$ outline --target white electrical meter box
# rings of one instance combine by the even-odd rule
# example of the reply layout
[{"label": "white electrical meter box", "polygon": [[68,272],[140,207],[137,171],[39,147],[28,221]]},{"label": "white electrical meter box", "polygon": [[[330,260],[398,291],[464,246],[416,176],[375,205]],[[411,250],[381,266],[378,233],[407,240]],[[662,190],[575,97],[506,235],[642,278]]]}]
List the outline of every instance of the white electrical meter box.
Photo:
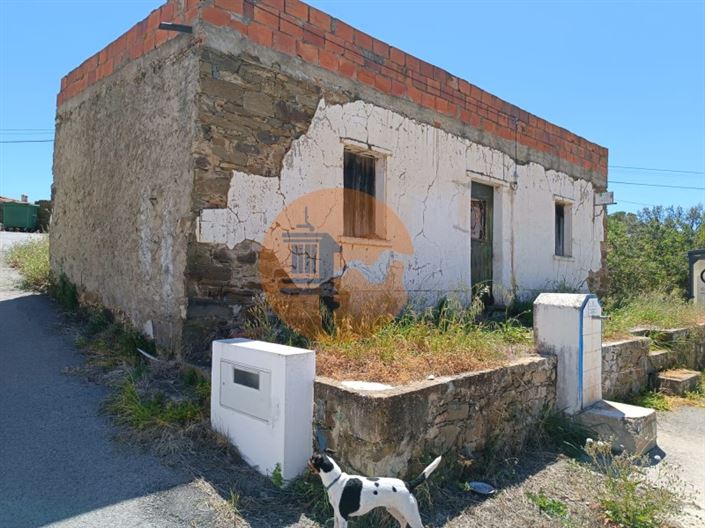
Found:
[{"label": "white electrical meter box", "polygon": [[572,415],[602,399],[602,310],[596,295],[586,294],[541,293],[534,302],[534,336],[538,352],[547,355],[556,355],[557,361],[556,408]]},{"label": "white electrical meter box", "polygon": [[314,351],[266,342],[238,338],[214,341],[212,351],[211,422],[213,429],[225,435],[238,449],[244,460],[263,474],[270,475],[279,464],[285,481],[294,478],[304,470],[312,452],[313,395],[315,372],[315,355]]}]

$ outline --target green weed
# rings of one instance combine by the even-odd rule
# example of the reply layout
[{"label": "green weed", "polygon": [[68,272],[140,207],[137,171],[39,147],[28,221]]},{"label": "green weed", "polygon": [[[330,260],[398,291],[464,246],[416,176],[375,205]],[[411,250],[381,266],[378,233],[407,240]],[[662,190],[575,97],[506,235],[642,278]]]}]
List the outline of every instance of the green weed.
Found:
[{"label": "green weed", "polygon": [[668,411],[672,409],[672,405],[670,399],[663,393],[651,391],[646,391],[632,398],[629,403],[639,406],[653,409],[659,411]]},{"label": "green weed", "polygon": [[571,417],[561,412],[546,410],[541,424],[544,435],[546,441],[553,445],[563,453],[574,458],[580,457],[584,454],[583,447],[588,439],[595,436],[594,432],[576,421]]},{"label": "green weed", "polygon": [[281,488],[283,487],[285,483],[283,477],[282,473],[282,469],[280,463],[277,463],[270,477],[272,482],[276,487]]},{"label": "green weed", "polygon": [[229,496],[227,501],[228,505],[234,514],[240,515],[240,500],[241,498],[239,493],[232,489],[229,490]]},{"label": "green weed", "polygon": [[333,516],[333,511],[329,501],[328,496],[322,484],[319,476],[306,471],[304,475],[292,482],[288,490],[295,498],[308,512],[312,519],[322,524]]},{"label": "green weed", "polygon": [[68,311],[76,311],[79,305],[78,291],[75,285],[62,273],[59,275],[58,279],[52,287],[50,292],[63,308]]},{"label": "green weed", "polygon": [[538,494],[530,492],[526,493],[527,498],[538,507],[541,512],[544,513],[550,517],[563,519],[567,517],[569,512],[566,504],[560,500],[549,497],[545,494],[544,490],[540,489]]},{"label": "green weed", "polygon": [[170,401],[165,401],[164,397],[159,395],[150,398],[144,397],[139,393],[136,383],[136,376],[133,374],[124,380],[120,387],[107,401],[106,410],[113,415],[118,423],[132,427],[138,430],[159,427],[182,426],[204,419],[203,408],[193,401],[174,402]]}]

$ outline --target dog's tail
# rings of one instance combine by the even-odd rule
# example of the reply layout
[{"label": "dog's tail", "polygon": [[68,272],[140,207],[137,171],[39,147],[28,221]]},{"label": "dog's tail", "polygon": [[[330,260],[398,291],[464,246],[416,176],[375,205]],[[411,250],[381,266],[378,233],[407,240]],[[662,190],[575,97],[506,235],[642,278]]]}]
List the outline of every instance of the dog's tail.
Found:
[{"label": "dog's tail", "polygon": [[438,456],[432,463],[427,466],[419,476],[412,480],[406,483],[407,487],[409,491],[413,491],[417,487],[428,479],[432,472],[437,468],[441,461],[442,457]]}]

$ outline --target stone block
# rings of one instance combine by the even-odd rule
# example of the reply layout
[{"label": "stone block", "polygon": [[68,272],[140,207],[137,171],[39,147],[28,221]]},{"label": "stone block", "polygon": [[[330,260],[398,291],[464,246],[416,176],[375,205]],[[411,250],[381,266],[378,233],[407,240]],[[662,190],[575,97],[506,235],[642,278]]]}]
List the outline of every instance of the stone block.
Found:
[{"label": "stone block", "polygon": [[648,355],[649,372],[659,372],[665,370],[673,365],[674,357],[674,353],[669,350],[651,350]]},{"label": "stone block", "polygon": [[577,415],[577,420],[582,424],[595,432],[602,441],[610,441],[614,450],[619,451],[624,450],[637,456],[641,456],[656,446],[657,428],[655,410],[606,400],[601,400]]},{"label": "stone block", "polygon": [[685,369],[674,369],[660,372],[657,377],[657,388],[662,392],[674,395],[681,395],[696,390],[701,384],[701,376],[699,372]]}]

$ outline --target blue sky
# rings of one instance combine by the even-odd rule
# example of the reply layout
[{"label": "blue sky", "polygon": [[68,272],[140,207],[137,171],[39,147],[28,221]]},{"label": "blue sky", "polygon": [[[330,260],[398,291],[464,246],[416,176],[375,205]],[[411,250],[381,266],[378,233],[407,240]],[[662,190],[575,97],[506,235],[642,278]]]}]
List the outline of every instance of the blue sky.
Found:
[{"label": "blue sky", "polygon": [[[705,202],[705,190],[627,185],[620,182],[705,188],[705,1],[623,2],[614,1],[566,2],[501,1],[322,0],[308,2],[380,39],[439,66],[507,100],[610,149],[610,165],[694,171],[690,174],[610,168],[610,187],[619,203],[609,211],[639,209],[643,205],[692,205]],[[163,2],[143,0],[0,0],[0,141],[49,139],[53,135],[55,100],[61,76],[117,37]],[[0,143],[0,195],[16,197],[25,192],[33,200],[50,197],[52,143]]]}]

